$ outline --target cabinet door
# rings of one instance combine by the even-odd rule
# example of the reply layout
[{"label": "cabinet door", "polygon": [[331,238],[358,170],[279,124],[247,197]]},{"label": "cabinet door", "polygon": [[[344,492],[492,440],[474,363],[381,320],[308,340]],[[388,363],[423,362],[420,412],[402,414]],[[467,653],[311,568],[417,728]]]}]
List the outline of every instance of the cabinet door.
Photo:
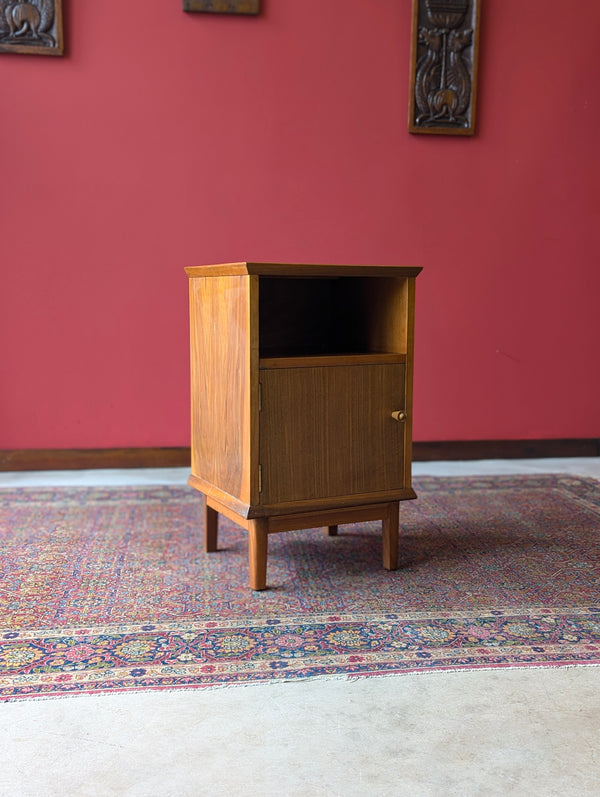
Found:
[{"label": "cabinet door", "polygon": [[262,489],[260,503],[266,505],[295,501],[395,490],[404,488],[404,444],[405,424],[392,419],[392,412],[405,408],[405,364],[374,364],[349,366],[280,368],[261,371],[262,409],[260,416],[260,461],[262,468]]}]

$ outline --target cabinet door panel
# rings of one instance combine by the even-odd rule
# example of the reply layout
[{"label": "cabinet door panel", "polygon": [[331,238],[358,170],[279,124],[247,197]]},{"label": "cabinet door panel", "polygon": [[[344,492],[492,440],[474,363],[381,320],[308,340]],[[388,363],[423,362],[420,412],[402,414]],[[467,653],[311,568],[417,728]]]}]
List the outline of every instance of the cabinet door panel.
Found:
[{"label": "cabinet door panel", "polygon": [[262,410],[260,416],[260,462],[262,466],[262,483],[261,504],[265,504],[394,490],[404,488],[404,463],[403,459],[405,424],[392,419],[392,412],[405,408],[405,367],[402,363],[348,366],[274,369],[261,371],[262,393]]}]

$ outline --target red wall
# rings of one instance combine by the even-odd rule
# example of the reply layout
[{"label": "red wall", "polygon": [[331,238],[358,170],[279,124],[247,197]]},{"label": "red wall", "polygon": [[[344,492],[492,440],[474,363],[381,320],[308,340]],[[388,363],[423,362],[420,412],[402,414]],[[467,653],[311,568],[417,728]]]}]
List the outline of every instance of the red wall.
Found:
[{"label": "red wall", "polygon": [[571,10],[560,0],[486,0],[482,27],[478,129],[475,139],[408,135],[407,116],[411,9],[409,0],[263,0],[264,12],[258,19],[182,13],[180,0],[130,0],[126,3],[65,0],[67,55],[62,58],[2,54],[0,153],[0,255],[0,448],[65,448],[187,445],[189,441],[187,285],[183,265],[241,259],[304,262],[423,264],[417,285],[416,440],[600,437],[600,308],[597,43],[600,4],[584,0]]}]

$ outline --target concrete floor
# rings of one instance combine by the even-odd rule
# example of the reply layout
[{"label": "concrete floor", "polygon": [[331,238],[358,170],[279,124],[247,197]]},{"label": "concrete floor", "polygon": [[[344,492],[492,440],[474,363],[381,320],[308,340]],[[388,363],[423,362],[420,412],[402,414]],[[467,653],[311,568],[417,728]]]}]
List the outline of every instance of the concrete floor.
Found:
[{"label": "concrete floor", "polygon": [[[600,795],[600,667],[517,669],[395,676],[353,680],[336,679],[235,687],[211,690],[88,696],[12,703],[0,705],[0,795],[4,797],[110,797],[115,794],[136,797],[193,797],[200,795],[330,796],[375,795],[434,797],[484,795],[579,796]],[[500,473],[570,472],[600,479],[600,459],[494,461],[471,463],[415,463],[414,475],[460,475]],[[0,486],[64,484],[114,484],[185,483],[187,470],[174,469],[145,471],[95,471],[0,474]]]}]

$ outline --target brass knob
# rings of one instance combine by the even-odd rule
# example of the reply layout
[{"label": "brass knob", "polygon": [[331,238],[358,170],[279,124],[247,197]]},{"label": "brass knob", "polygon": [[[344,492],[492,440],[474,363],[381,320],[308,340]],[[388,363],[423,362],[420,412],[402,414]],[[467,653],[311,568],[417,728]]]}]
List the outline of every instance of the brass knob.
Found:
[{"label": "brass knob", "polygon": [[405,410],[402,410],[398,411],[392,412],[392,418],[400,422],[404,422],[407,418],[407,414]]}]

